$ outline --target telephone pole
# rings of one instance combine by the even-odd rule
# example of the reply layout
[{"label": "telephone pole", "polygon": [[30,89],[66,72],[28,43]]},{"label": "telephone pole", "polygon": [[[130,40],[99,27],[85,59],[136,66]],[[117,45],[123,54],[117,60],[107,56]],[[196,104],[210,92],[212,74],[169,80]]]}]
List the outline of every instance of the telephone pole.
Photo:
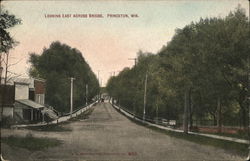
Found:
[{"label": "telephone pole", "polygon": [[[248,115],[248,123],[249,121],[248,126],[248,131],[249,139],[250,139],[250,135],[249,131],[250,125],[250,57],[248,53],[248,64],[247,69],[248,67],[247,71],[248,70],[247,72],[248,76],[248,86],[247,91],[248,89],[247,93],[248,109],[249,110],[248,113],[249,117]],[[249,2],[249,9],[248,22],[248,26],[249,32],[248,30],[249,37],[250,35],[250,0],[248,0]],[[249,141],[249,148],[248,146],[249,150],[248,157],[247,156],[247,161],[250,161],[250,140]]]},{"label": "telephone pole", "polygon": [[128,58],[128,60],[134,60],[135,66],[137,65],[137,58]]},{"label": "telephone pole", "polygon": [[86,84],[86,107],[88,104],[88,84]]},{"label": "telephone pole", "polygon": [[145,113],[146,103],[146,96],[147,92],[146,94],[147,90],[147,76],[148,78],[147,72],[145,78],[145,83],[144,96],[144,102],[143,115],[143,121],[145,121],[145,115],[146,111]]},{"label": "telephone pole", "polygon": [[115,76],[114,72],[108,72],[110,73],[110,77],[111,77]]},{"label": "telephone pole", "polygon": [[[98,70],[98,83],[100,87],[101,90],[101,88],[100,79],[99,74],[101,70]],[[100,102],[100,91],[98,94],[98,102]]]},{"label": "telephone pole", "polygon": [[[135,109],[136,101],[136,97],[134,97],[133,100],[133,114],[135,118],[136,112],[136,107]],[[128,58],[128,60],[133,60],[134,62],[134,67],[135,67],[136,67],[137,64],[137,58]],[[137,90],[133,91],[135,92],[135,95],[137,95]],[[137,74],[137,72],[136,68],[135,68],[134,69],[134,70]],[[136,89],[135,85],[134,88],[135,89]]]},{"label": "telephone pole", "polygon": [[73,81],[76,79],[72,77],[69,79],[71,80],[71,84],[70,97],[70,117],[72,117],[73,107]]}]

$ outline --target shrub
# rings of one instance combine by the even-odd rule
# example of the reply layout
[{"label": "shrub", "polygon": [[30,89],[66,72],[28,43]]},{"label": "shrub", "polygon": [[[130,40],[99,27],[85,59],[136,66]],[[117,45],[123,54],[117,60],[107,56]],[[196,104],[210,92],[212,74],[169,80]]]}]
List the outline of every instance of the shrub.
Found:
[{"label": "shrub", "polygon": [[8,116],[7,117],[3,117],[1,123],[1,127],[4,128],[2,127],[6,128],[10,128],[10,126],[15,124],[15,121],[12,117]]}]

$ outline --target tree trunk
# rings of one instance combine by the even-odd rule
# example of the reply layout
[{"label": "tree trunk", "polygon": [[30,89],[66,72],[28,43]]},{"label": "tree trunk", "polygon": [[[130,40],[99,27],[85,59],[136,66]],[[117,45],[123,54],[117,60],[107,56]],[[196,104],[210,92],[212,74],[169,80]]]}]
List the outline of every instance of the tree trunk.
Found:
[{"label": "tree trunk", "polygon": [[218,133],[221,133],[222,131],[222,120],[221,115],[222,117],[221,111],[222,113],[221,104],[221,99],[219,96],[217,99],[217,121]]},{"label": "tree trunk", "polygon": [[241,120],[243,128],[246,130],[248,129],[247,116],[248,118],[247,111],[247,103],[245,106],[244,102],[247,101],[247,91],[243,89],[242,89],[239,94],[239,96],[237,100],[240,107],[241,115],[240,117],[242,118]]},{"label": "tree trunk", "polygon": [[189,102],[188,106],[189,104],[189,111],[188,109],[189,113],[189,125],[190,123],[189,128],[192,129],[193,127],[193,116],[192,118],[193,114],[193,103],[191,94],[193,93],[191,93],[192,91],[190,87],[189,94],[189,98],[188,96]]},{"label": "tree trunk", "polygon": [[217,124],[217,122],[216,115],[213,115],[213,123],[215,127]]},{"label": "tree trunk", "polygon": [[[5,92],[6,90],[7,79],[8,69],[9,53],[6,53],[6,61],[5,68],[5,72],[4,85],[2,90],[2,87],[0,92],[2,92],[1,94],[2,98],[0,116],[0,127],[2,127],[2,125],[3,111],[5,99],[6,95],[3,93],[7,93]],[[0,145],[0,154],[2,157],[2,149]],[[0,137],[2,136],[1,129],[0,131]],[[0,77],[0,78],[0,83],[2,80],[1,81],[2,77]],[[0,138],[0,144],[2,143]],[[0,74],[2,75],[2,70]],[[1,64],[0,68],[2,66]],[[0,61],[1,63],[1,58]],[[1,86],[1,82],[0,84]]]},{"label": "tree trunk", "polygon": [[[8,63],[9,59],[9,53],[6,53],[6,59],[5,68],[5,72],[4,81],[3,88],[1,88],[2,101],[1,104],[2,102],[1,106],[0,117],[1,117],[0,120],[2,123],[3,114],[3,110],[5,102],[5,97],[7,96],[3,93],[6,93],[7,77],[8,75],[8,65],[9,61]],[[1,79],[0,81],[2,81]]]},{"label": "tree trunk", "polygon": [[[2,53],[0,53],[0,86],[2,84],[2,71],[3,71],[3,67],[2,67]],[[1,90],[1,89],[0,90]],[[1,92],[1,91],[0,91]]]},{"label": "tree trunk", "polygon": [[188,108],[189,104],[189,98],[188,100],[189,96],[189,91],[187,91],[185,92],[184,101],[185,101],[184,104],[184,112],[183,123],[183,127],[184,133],[188,133],[188,110],[189,106]]},{"label": "tree trunk", "polygon": [[246,116],[247,118],[246,110],[243,106],[241,109],[242,115],[242,124],[244,129],[247,129],[247,120]]},{"label": "tree trunk", "polygon": [[241,124],[246,131],[248,127],[247,122],[247,111],[244,105],[243,104],[243,99],[239,99],[238,102],[238,103],[240,106],[240,114],[239,112],[241,120],[240,123],[241,121]]}]

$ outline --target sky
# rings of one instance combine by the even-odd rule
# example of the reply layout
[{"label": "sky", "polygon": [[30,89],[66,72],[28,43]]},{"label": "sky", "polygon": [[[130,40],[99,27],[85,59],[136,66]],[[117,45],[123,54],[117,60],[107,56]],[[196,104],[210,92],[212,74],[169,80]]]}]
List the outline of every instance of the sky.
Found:
[{"label": "sky", "polygon": [[[132,67],[135,63],[128,58],[135,58],[139,50],[146,52],[156,53],[171,40],[177,28],[182,28],[192,22],[197,22],[200,18],[213,17],[223,17],[236,8],[239,4],[246,10],[247,16],[249,8],[248,0],[177,0],[173,1],[167,0],[118,0],[109,0],[104,2],[103,0],[85,1],[76,0],[70,1],[57,0],[37,1],[28,0],[28,1],[15,0],[13,1],[5,1],[1,2],[1,6],[22,20],[22,24],[14,27],[8,30],[14,39],[20,44],[10,51],[10,62],[15,65],[11,66],[10,71],[16,73],[22,77],[27,77],[30,65],[28,61],[29,57],[29,53],[36,53],[40,55],[44,48],[48,48],[53,41],[59,41],[79,50],[80,50],[86,60],[95,74],[99,73],[100,82],[104,87],[108,79],[111,75],[111,72],[117,75],[119,71],[126,67]],[[107,15],[114,15],[127,14],[129,17],[111,17]],[[90,17],[89,14],[102,15],[102,18]],[[75,14],[87,15],[87,17],[75,18]],[[52,15],[60,15],[60,17],[48,17]],[[133,18],[131,14],[138,16]]]}]

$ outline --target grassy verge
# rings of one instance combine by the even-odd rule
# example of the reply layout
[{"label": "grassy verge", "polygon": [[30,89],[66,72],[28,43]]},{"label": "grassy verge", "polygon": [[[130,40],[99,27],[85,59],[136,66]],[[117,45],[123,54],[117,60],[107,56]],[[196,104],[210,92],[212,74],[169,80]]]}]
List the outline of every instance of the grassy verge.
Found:
[{"label": "grassy verge", "polygon": [[86,119],[88,119],[90,114],[94,111],[94,108],[92,108],[88,109],[88,110],[73,118],[70,118],[69,121],[78,121]]},{"label": "grassy verge", "polygon": [[239,132],[235,134],[223,133],[218,133],[206,132],[202,132],[200,133],[208,134],[219,135],[220,136],[231,137],[235,138],[248,140],[249,138],[249,136],[247,132]]},{"label": "grassy verge", "polygon": [[248,152],[248,145],[234,142],[217,139],[201,136],[189,134],[181,133],[170,131],[163,130],[158,128],[146,125],[145,126],[156,131],[169,135],[169,136],[181,139],[184,139],[193,142],[203,145],[207,145],[216,147],[221,148],[233,154],[236,154],[242,156],[247,156]]},{"label": "grassy verge", "polygon": [[216,147],[221,148],[232,154],[235,154],[241,156],[246,157],[248,153],[248,145],[246,144],[237,143],[229,141],[222,140],[211,138],[208,137],[195,135],[182,133],[160,129],[156,127],[145,124],[139,121],[133,119],[125,115],[121,112],[118,110],[116,110],[125,116],[130,120],[138,125],[143,126],[150,129],[155,131],[160,132],[174,138],[182,139],[196,143],[203,145],[213,146]]},{"label": "grassy verge", "polygon": [[31,130],[40,131],[56,132],[63,132],[72,131],[71,129],[63,126],[62,125],[66,123],[60,123],[58,124],[50,124],[41,126],[27,127],[26,128]]},{"label": "grassy verge", "polygon": [[5,137],[1,138],[2,142],[7,144],[12,147],[16,147],[23,148],[33,151],[36,151],[46,149],[50,147],[53,147],[61,145],[63,143],[59,140],[50,138],[36,138],[34,137],[30,134],[29,134],[24,137],[17,136],[13,136]]}]

